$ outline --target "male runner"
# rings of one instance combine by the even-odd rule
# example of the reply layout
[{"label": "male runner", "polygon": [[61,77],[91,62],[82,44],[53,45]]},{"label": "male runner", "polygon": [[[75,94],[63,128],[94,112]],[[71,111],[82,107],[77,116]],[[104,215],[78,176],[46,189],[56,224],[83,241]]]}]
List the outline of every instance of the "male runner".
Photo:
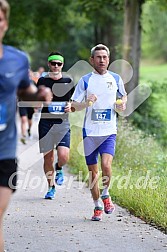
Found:
[{"label": "male runner", "polygon": [[14,172],[15,175],[17,169],[16,150],[16,140],[17,138],[15,121],[16,109],[16,102],[17,90],[21,99],[32,100],[44,100],[49,101],[51,98],[51,93],[49,89],[42,87],[38,90],[34,90],[30,84],[29,75],[28,73],[29,67],[27,56],[22,52],[13,47],[2,44],[3,39],[8,28],[8,23],[10,8],[9,3],[5,0],[0,0],[0,252],[4,252],[3,227],[3,218],[4,214],[9,202],[12,193],[15,189],[16,185],[16,175],[13,180],[9,180]]},{"label": "male runner", "polygon": [[116,135],[117,134],[116,119],[115,105],[117,97],[122,98],[122,104],[116,105],[118,110],[125,110],[126,98],[126,94],[121,77],[117,74],[107,70],[109,63],[109,57],[110,53],[108,48],[104,44],[99,44],[91,49],[91,53],[90,62],[94,68],[94,71],[82,77],[79,81],[72,97],[73,102],[72,105],[72,111],[86,109],[83,130],[84,148],[86,161],[90,176],[89,180],[91,193],[93,198],[95,207],[94,210],[94,214],[92,217],[92,221],[98,221],[102,219],[103,207],[100,198],[100,192],[98,182],[99,173],[98,164],[98,153],[101,157],[101,164],[103,188],[101,196],[104,206],[104,210],[106,214],[111,214],[115,209],[115,207],[111,200],[109,193],[109,189],[111,177],[111,165],[115,151]]},{"label": "male runner", "polygon": [[[37,84],[38,88],[41,84],[42,85],[50,88],[53,94],[51,103],[45,105],[42,109],[41,117],[39,123],[39,142],[40,152],[44,154],[44,171],[47,179],[48,185],[48,190],[45,196],[45,199],[54,199],[56,190],[55,188],[55,184],[62,185],[64,181],[63,167],[69,159],[70,137],[70,125],[68,117],[68,112],[71,112],[71,103],[69,102],[74,90],[72,79],[68,77],[62,75],[62,70],[64,63],[64,58],[61,53],[57,52],[51,52],[48,57],[48,61],[49,73],[43,77],[39,78]],[[57,161],[55,165],[54,163],[55,157],[54,148],[56,148],[57,152]],[[56,176],[54,175],[56,170]]]}]

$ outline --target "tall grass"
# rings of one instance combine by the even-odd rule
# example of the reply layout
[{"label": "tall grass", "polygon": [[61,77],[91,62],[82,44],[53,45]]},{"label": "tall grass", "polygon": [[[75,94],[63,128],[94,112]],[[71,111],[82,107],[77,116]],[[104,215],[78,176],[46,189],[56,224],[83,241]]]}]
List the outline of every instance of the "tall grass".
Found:
[{"label": "tall grass", "polygon": [[116,154],[113,163],[113,175],[121,175],[126,177],[119,188],[118,183],[113,185],[111,189],[111,195],[115,198],[116,202],[129,209],[134,214],[150,223],[154,223],[156,226],[160,227],[165,231],[167,231],[167,179],[166,181],[167,173],[167,153],[166,155],[157,143],[152,136],[147,136],[141,131],[134,128],[125,121],[120,119],[119,124],[117,140]]},{"label": "tall grass", "polygon": [[[119,118],[116,150],[116,154],[114,158],[112,167],[113,173],[110,189],[110,193],[114,201],[120,205],[127,208],[133,214],[143,219],[147,222],[155,225],[167,233],[167,183],[166,179],[167,175],[167,165],[166,161],[167,155],[163,152],[161,148],[151,136],[147,136],[141,131],[134,128],[123,119]],[[71,173],[78,174],[81,170],[84,182],[88,177],[88,173],[85,161],[84,156],[78,152],[78,144],[82,141],[81,128],[72,128],[71,151],[69,164]]]}]

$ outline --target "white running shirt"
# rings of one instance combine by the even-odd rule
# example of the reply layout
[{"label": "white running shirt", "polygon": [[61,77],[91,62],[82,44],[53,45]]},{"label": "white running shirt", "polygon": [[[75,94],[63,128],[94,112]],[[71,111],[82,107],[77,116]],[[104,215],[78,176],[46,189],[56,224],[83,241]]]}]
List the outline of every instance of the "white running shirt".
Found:
[{"label": "white running shirt", "polygon": [[93,72],[86,75],[81,78],[78,83],[72,97],[72,100],[79,102],[86,100],[89,95],[94,94],[97,96],[97,99],[93,106],[86,108],[85,118],[84,121],[83,130],[84,136],[106,136],[117,133],[116,118],[116,113],[114,109],[114,105],[117,98],[121,98],[122,96],[126,95],[126,93],[122,79],[119,75],[108,70],[105,74],[101,75]]}]

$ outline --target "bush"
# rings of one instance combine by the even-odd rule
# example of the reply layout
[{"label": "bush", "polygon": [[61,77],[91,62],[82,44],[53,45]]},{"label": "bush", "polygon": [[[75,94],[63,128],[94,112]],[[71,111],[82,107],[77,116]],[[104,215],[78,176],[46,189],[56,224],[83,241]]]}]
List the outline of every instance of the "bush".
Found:
[{"label": "bush", "polygon": [[143,131],[147,134],[152,134],[159,143],[166,148],[167,146],[167,112],[166,114],[167,102],[166,97],[167,85],[166,81],[161,83],[161,84],[157,82],[151,82],[150,80],[151,90],[152,88],[152,93],[148,99],[141,105],[137,108],[137,109],[129,118],[133,124]]}]

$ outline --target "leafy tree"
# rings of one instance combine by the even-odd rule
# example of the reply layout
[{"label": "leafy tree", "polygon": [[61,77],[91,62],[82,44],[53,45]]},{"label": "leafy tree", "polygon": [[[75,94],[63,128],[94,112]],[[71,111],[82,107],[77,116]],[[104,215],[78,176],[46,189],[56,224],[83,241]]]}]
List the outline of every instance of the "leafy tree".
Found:
[{"label": "leafy tree", "polygon": [[[133,68],[133,76],[131,80],[127,86],[127,92],[129,93],[138,85],[139,79],[139,67],[141,52],[141,33],[142,29],[148,28],[148,25],[145,28],[145,21],[141,22],[142,14],[144,3],[154,7],[151,11],[152,15],[148,15],[151,21],[154,19],[154,31],[156,30],[156,32],[152,33],[150,37],[150,41],[153,40],[152,45],[155,44],[159,46],[159,38],[166,37],[166,32],[164,36],[162,31],[164,31],[163,27],[158,29],[159,24],[161,26],[163,22],[163,17],[159,18],[159,15],[155,15],[159,13],[160,9],[164,12],[161,11],[167,22],[166,14],[163,10],[167,10],[167,2],[164,0],[137,0],[124,0],[124,25],[123,48],[123,58],[131,64]],[[164,54],[164,50],[166,53],[166,47],[165,42],[166,40],[161,39],[162,48],[161,50]],[[152,26],[149,21],[149,27]],[[158,21],[158,19],[161,20],[162,21]]]},{"label": "leafy tree", "polygon": [[28,0],[30,1],[22,0],[9,0],[11,8],[10,23],[10,28],[8,32],[4,42],[12,45],[24,50],[29,53],[32,67],[35,69],[40,65],[46,66],[46,59],[49,52],[56,49],[59,50],[61,43],[67,40],[69,29],[68,25],[69,19],[67,11],[69,6],[72,3],[68,0],[56,0],[58,1],[50,0],[42,0],[38,1]]},{"label": "leafy tree", "polygon": [[93,31],[92,36],[93,37],[92,46],[99,43],[103,43],[108,46],[111,52],[111,61],[115,60],[117,56],[118,57],[121,57],[121,50],[120,50],[122,42],[122,35],[123,13],[123,0],[115,0],[111,1],[107,0],[100,0],[96,1],[96,0],[91,1],[85,0],[78,0],[78,8],[81,13],[85,13],[88,18],[91,22],[92,27]]},{"label": "leafy tree", "polygon": [[9,0],[11,8],[10,25],[10,29],[5,40],[9,43],[16,46],[23,47],[28,49],[29,47],[34,45],[38,41],[43,41],[47,40],[48,43],[52,42],[53,40],[59,43],[60,41],[65,40],[66,33],[67,27],[67,10],[66,6],[71,2],[68,0],[63,0],[63,2],[60,0],[55,1],[53,0],[45,0],[35,1],[31,0],[27,1],[23,0],[18,1],[16,0]]},{"label": "leafy tree", "polygon": [[162,59],[166,61],[167,61],[167,49],[166,45],[167,37],[167,15],[165,5],[165,3],[162,7],[162,2],[159,2],[158,6],[156,1],[149,1],[143,6],[142,25],[142,31],[143,29],[142,36],[142,56],[143,58],[152,59]]},{"label": "leafy tree", "polygon": [[[141,17],[144,4],[148,2],[144,0],[135,0],[133,1],[129,0],[125,0],[124,25],[124,31],[123,58],[130,62],[133,68],[133,76],[126,88],[129,94],[139,83],[139,69],[141,46],[141,29],[145,29],[145,23],[141,22]],[[167,135],[166,134],[166,122],[163,112],[162,114],[158,113],[166,106],[166,101],[165,101],[163,92],[157,93],[157,83],[154,83],[152,87],[153,93],[150,98],[141,105],[133,114],[130,118],[133,119],[134,124],[135,124],[146,132],[148,133],[155,134],[161,143],[166,146]],[[163,11],[167,9],[167,3],[164,1],[153,1],[155,7],[154,11],[157,11],[158,8],[162,8]],[[128,106],[133,106],[134,102],[138,97],[139,94],[134,95],[128,102]],[[156,35],[156,41],[160,42],[157,38],[158,31]],[[160,36],[162,33],[162,28],[161,31],[159,34]],[[157,103],[159,99],[161,102]],[[149,4],[152,1],[148,1]],[[159,18],[157,16],[155,20]],[[166,85],[163,84],[161,87]],[[163,99],[160,97],[163,96]]]}]

